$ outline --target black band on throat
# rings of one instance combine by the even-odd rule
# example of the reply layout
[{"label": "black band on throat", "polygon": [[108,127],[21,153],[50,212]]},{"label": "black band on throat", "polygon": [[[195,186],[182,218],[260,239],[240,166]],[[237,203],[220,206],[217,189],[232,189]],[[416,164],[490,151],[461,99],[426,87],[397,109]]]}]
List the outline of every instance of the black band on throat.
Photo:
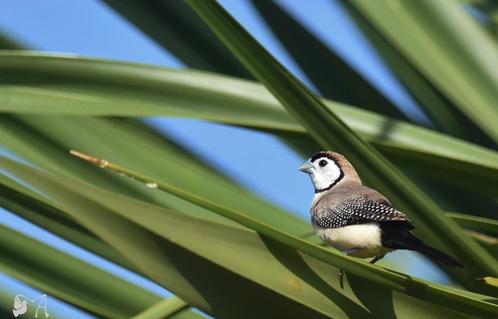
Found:
[{"label": "black band on throat", "polygon": [[328,157],[328,158],[332,160],[338,168],[340,172],[340,174],[338,178],[331,184],[327,187],[319,190],[315,189],[315,194],[323,192],[328,190],[335,186],[338,183],[343,179],[344,175],[343,171],[335,159]]}]

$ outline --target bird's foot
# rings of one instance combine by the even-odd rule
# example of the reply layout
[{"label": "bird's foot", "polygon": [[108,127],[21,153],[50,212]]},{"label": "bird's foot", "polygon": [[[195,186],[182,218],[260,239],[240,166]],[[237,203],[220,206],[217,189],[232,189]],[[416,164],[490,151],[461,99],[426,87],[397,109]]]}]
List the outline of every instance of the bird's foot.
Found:
[{"label": "bird's foot", "polygon": [[[350,255],[359,250],[363,249],[365,247],[358,246],[360,247],[354,247],[349,249],[343,250],[341,252],[346,255]],[[344,281],[345,271],[342,269],[340,269],[339,274],[339,280],[340,286],[343,290],[344,288]]]},{"label": "bird's foot", "polygon": [[344,289],[344,279],[345,271],[342,269],[340,269],[338,274],[339,280],[339,282],[341,289]]},{"label": "bird's foot", "polygon": [[385,254],[381,255],[380,255],[373,258],[369,263],[374,264],[378,261],[384,258]]},{"label": "bird's foot", "polygon": [[[339,283],[341,288],[344,289],[344,281],[345,271],[342,269],[340,269],[338,274],[339,278]],[[346,255],[349,255],[363,248],[364,247],[354,247],[354,248],[343,250],[342,253]],[[385,255],[385,254],[374,257],[370,262],[372,264],[373,264],[382,259]]]}]

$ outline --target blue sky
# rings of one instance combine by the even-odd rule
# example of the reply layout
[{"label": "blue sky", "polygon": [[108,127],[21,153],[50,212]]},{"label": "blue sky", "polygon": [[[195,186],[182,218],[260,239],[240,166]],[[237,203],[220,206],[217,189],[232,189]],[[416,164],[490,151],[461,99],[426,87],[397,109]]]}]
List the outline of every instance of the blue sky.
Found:
[{"label": "blue sky", "polygon": [[[146,37],[126,21],[98,1],[90,0],[41,0],[37,1],[17,0],[3,0],[0,6],[0,31],[4,32],[33,49],[145,63],[175,68],[184,67],[181,62]],[[256,193],[306,219],[313,188],[306,177],[295,169],[303,160],[274,138],[262,133],[185,119],[150,118],[145,120],[159,130],[188,146],[197,154],[206,159]],[[412,117],[419,119],[424,119],[415,109],[415,104],[371,49],[337,1],[325,0],[309,1],[305,7],[298,0],[276,1],[285,8],[353,66]],[[141,278],[67,243],[5,211],[0,211],[0,222],[87,261],[163,295],[168,295],[163,289]],[[290,70],[304,82],[311,86],[298,67],[285,52],[247,1],[243,0],[222,0],[222,5]],[[442,280],[440,273],[425,263],[415,262],[421,260],[410,253],[398,253],[393,258],[403,258],[407,264],[417,264],[409,270],[414,275],[434,280]],[[7,289],[15,293],[36,294],[18,281],[0,274],[0,289]],[[48,304],[64,316],[83,317],[72,308],[52,300]]]}]

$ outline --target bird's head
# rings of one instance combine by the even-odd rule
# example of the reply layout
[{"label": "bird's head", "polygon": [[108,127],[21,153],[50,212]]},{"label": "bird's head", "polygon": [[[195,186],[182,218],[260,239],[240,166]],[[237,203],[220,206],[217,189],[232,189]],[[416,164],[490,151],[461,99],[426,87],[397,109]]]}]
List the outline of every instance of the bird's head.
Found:
[{"label": "bird's head", "polygon": [[330,151],[320,151],[307,160],[307,161],[297,169],[308,174],[311,178],[316,193],[322,192],[331,189],[335,186],[344,181],[352,181],[361,183],[361,180],[353,167],[343,155]]}]

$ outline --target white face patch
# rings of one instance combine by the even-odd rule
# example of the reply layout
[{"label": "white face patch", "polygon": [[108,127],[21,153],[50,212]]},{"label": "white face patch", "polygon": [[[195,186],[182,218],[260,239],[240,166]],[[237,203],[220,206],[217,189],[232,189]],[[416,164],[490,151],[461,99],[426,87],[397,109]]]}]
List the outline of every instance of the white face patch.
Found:
[{"label": "white face patch", "polygon": [[326,157],[322,157],[315,160],[312,164],[314,169],[309,173],[312,180],[314,186],[317,191],[324,190],[328,188],[338,180],[342,176],[342,171],[334,161]]}]

